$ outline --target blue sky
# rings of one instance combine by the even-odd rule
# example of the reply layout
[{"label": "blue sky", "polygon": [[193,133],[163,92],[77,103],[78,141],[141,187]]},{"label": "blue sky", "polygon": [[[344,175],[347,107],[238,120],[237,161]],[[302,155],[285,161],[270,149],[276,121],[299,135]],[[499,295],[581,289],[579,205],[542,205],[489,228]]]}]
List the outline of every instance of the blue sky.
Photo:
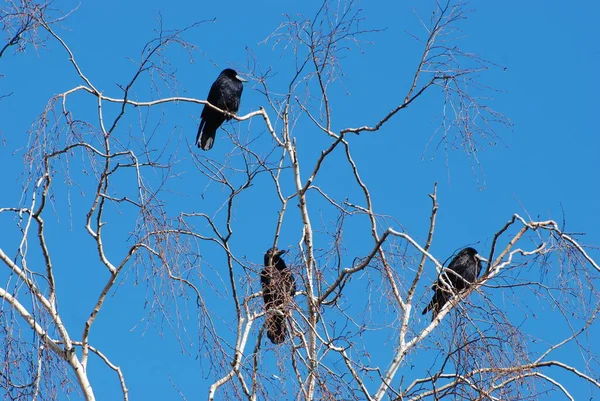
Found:
[{"label": "blue sky", "polygon": [[[478,141],[478,166],[461,149],[436,149],[441,100],[439,92],[429,91],[377,132],[349,138],[363,180],[370,186],[376,212],[393,217],[388,223],[407,232],[422,244],[426,240],[433,182],[438,182],[439,213],[432,252],[443,261],[457,249],[471,244],[487,252],[493,235],[515,212],[532,219],[566,221],[566,232],[585,233],[580,242],[592,246],[600,245],[597,156],[600,146],[597,121],[600,85],[594,73],[600,69],[600,49],[594,40],[600,4],[590,1],[574,6],[539,1],[471,2],[467,19],[458,23],[461,48],[490,60],[495,66],[478,74],[478,81],[491,88],[484,102],[510,119],[511,126],[496,126],[497,139]],[[105,95],[118,97],[121,93],[117,85],[125,83],[135,71],[134,63],[145,43],[155,36],[159,14],[166,29],[180,28],[202,20],[208,21],[183,36],[200,49],[189,57],[186,52],[171,46],[165,54],[178,77],[176,91],[163,90],[162,94],[204,99],[211,84],[222,69],[230,66],[244,72],[250,50],[264,68],[271,66],[278,75],[272,80],[274,91],[283,93],[291,64],[290,53],[262,42],[283,20],[283,14],[313,14],[316,6],[308,2],[230,2],[226,9],[217,2],[186,4],[148,1],[141,7],[131,2],[83,2],[56,30],[72,49],[83,71]],[[189,399],[204,398],[213,376],[199,352],[195,299],[166,298],[167,313],[178,311],[184,316],[174,331],[155,311],[151,293],[166,288],[150,284],[142,270],[130,269],[123,278],[123,285],[111,295],[97,321],[91,341],[124,369],[132,399],[178,399],[178,389]],[[346,52],[341,62],[344,74],[332,87],[333,130],[374,123],[403,99],[423,48],[408,33],[424,36],[417,15],[428,16],[434,2],[361,2],[364,28],[383,31],[364,35],[365,44]],[[0,62],[0,94],[13,93],[0,101],[0,162],[4,171],[0,207],[16,206],[21,198],[22,149],[28,144],[28,130],[51,96],[81,84],[62,50],[51,40],[46,47],[17,54],[6,53]],[[67,190],[62,175],[55,182],[54,214],[49,215],[53,249],[63,318],[72,332],[79,334],[107,275],[98,262],[88,260],[94,246],[83,230],[83,217],[91,195],[84,185]],[[149,118],[148,133],[158,124],[151,144],[158,146],[167,137],[180,160],[166,196],[170,210],[217,212],[225,193],[201,175],[185,152],[193,143],[202,106],[183,103],[165,105]],[[272,190],[261,180],[235,203],[233,247],[252,264],[261,265],[263,252],[272,244],[278,203]],[[349,174],[335,165],[344,159],[340,150],[325,165],[316,182],[338,199],[360,202],[360,192],[348,185]],[[305,120],[295,130],[305,178],[319,153],[331,142]],[[115,221],[108,226],[114,258],[124,249],[136,220],[125,205],[110,212]],[[113,374],[96,360],[90,366],[97,399],[114,399],[120,392]],[[296,257],[300,232],[296,205],[292,200],[279,244]],[[346,227],[346,263],[372,246],[351,229],[364,230],[364,221]],[[217,247],[202,243],[203,275],[226,278]],[[248,137],[261,135],[255,145],[272,146],[258,119],[229,125]],[[265,103],[254,82],[245,86],[240,113],[249,113]],[[1,216],[0,244],[13,255],[16,244],[14,220]],[[78,94],[69,101],[76,114],[92,121],[95,111],[93,98]],[[315,199],[313,220],[323,232],[337,217]],[[222,129],[209,156],[222,161],[234,146]],[[140,101],[158,97],[145,77],[135,86],[133,96]],[[136,135],[142,115],[131,109],[120,133]],[[590,396],[590,388],[567,376],[564,382],[577,399]],[[348,287],[348,298],[360,295],[369,282],[357,280]],[[90,184],[83,169],[73,168],[71,178]],[[232,311],[232,305],[217,299],[215,303],[225,317]],[[114,186],[123,193],[131,192],[130,182],[124,178]],[[554,328],[547,319],[539,318],[539,334]],[[385,365],[385,347],[372,357]],[[327,248],[326,236],[319,234],[317,247]],[[0,286],[9,280],[7,272],[0,270]],[[418,366],[432,364],[413,355]],[[78,3],[61,2],[63,11]],[[589,254],[600,260],[600,251],[592,249]],[[382,308],[377,319],[386,320],[386,310]],[[424,303],[429,289],[420,286]],[[267,362],[273,363],[273,353],[266,354]],[[179,343],[173,331],[183,333]],[[204,282],[201,289],[211,292]]]}]

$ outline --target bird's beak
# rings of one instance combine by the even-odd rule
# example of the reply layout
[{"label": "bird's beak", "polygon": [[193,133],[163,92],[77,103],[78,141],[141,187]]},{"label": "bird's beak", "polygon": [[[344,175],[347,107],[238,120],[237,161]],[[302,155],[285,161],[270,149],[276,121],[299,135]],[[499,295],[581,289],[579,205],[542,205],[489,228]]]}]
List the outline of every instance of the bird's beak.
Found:
[{"label": "bird's beak", "polygon": [[243,78],[239,75],[236,75],[236,79],[237,79],[243,82],[247,82],[249,81]]},{"label": "bird's beak", "polygon": [[488,263],[487,262],[489,261],[480,255],[478,254],[476,254],[475,257],[481,261],[484,262]]},{"label": "bird's beak", "polygon": [[278,250],[275,254],[276,256],[280,256],[286,253],[288,251],[286,250]]}]

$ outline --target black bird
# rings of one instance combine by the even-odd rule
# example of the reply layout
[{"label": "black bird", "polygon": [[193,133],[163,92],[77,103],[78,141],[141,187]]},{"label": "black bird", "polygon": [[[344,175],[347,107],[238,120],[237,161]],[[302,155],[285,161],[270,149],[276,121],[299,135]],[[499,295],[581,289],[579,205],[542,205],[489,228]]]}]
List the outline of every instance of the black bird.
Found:
[{"label": "black bird", "polygon": [[[484,260],[477,252],[474,248],[469,247],[462,250],[453,258],[448,267],[443,270],[444,278],[444,282],[440,276],[433,287],[435,293],[431,301],[423,311],[423,315],[433,309],[432,321],[443,307],[453,295],[469,287],[477,278],[481,270],[481,261]],[[450,284],[450,289],[444,283]]]},{"label": "black bird", "polygon": [[296,291],[296,282],[290,270],[286,266],[281,256],[287,251],[271,248],[264,255],[264,267],[261,273],[261,281],[264,301],[267,312],[266,324],[267,328],[267,337],[275,344],[280,344],[285,340],[286,334],[285,318],[287,306],[292,299]]},{"label": "black bird", "polygon": [[[236,71],[230,68],[223,70],[211,87],[208,96],[207,101],[220,109],[234,114],[238,111],[243,88],[243,84],[246,80],[238,76]],[[201,120],[198,131],[196,141],[198,147],[204,150],[210,150],[214,143],[216,132],[223,122],[232,118],[225,114],[217,111],[205,104],[201,116]]]}]

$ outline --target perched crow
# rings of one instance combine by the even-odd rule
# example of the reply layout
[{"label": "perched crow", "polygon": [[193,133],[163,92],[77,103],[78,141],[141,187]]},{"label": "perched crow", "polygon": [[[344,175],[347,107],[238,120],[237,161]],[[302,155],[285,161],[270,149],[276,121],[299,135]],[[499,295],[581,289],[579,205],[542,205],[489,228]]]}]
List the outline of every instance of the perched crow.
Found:
[{"label": "perched crow", "polygon": [[[218,78],[211,86],[208,96],[207,101],[220,109],[234,114],[238,111],[243,88],[242,82],[246,82],[246,80],[238,76],[235,70],[229,68],[222,71]],[[201,120],[198,131],[196,140],[197,146],[205,150],[210,150],[213,146],[217,130],[225,120],[230,120],[231,118],[222,113],[215,110],[209,106],[205,104],[201,116]]]},{"label": "perched crow", "polygon": [[[453,258],[448,267],[443,270],[444,282],[440,276],[433,287],[435,293],[431,301],[423,311],[423,315],[433,309],[432,321],[442,308],[453,295],[470,286],[477,278],[481,270],[481,258],[475,249],[469,247],[462,250]],[[452,290],[447,287],[444,283],[450,284]]]},{"label": "perched crow", "polygon": [[267,337],[275,344],[280,344],[285,340],[286,334],[285,318],[287,306],[292,299],[296,291],[296,282],[291,272],[286,266],[283,260],[280,256],[286,252],[285,250],[279,250],[272,248],[265,253],[264,260],[264,268],[261,273],[261,281],[265,306],[267,313],[266,323],[267,329]]}]

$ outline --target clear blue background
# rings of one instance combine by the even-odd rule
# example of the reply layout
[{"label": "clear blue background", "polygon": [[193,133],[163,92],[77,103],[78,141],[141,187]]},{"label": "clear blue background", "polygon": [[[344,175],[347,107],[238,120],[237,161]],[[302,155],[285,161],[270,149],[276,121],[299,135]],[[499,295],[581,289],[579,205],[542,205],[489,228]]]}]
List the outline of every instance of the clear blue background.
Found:
[{"label": "clear blue background", "polygon": [[[507,1],[503,2],[475,2],[466,7],[475,11],[457,25],[462,29],[460,47],[500,65],[480,74],[479,80],[492,88],[488,104],[509,118],[513,127],[497,127],[498,140],[491,144],[481,139],[478,155],[481,170],[459,149],[446,152],[427,145],[436,128],[441,107],[439,95],[431,90],[379,131],[350,138],[363,180],[370,185],[377,213],[393,216],[410,235],[424,243],[431,204],[427,196],[437,180],[440,207],[433,251],[442,260],[458,248],[471,243],[486,251],[494,233],[516,212],[534,219],[566,221],[566,231],[586,233],[583,244],[600,245],[597,154],[600,150],[598,121],[600,52],[597,42],[598,2],[588,1],[570,7],[565,3]],[[283,20],[283,14],[312,16],[316,6],[307,2],[230,2],[226,8],[219,2],[143,2],[85,2],[56,30],[71,47],[83,71],[104,94],[116,97],[121,93],[116,84],[126,83],[136,69],[128,57],[138,60],[142,46],[154,36],[159,12],[166,29],[179,28],[201,20],[213,20],[183,35],[200,49],[191,62],[184,52],[170,49],[166,54],[179,75],[178,95],[203,99],[220,70],[230,66],[244,72],[248,48],[255,52],[263,68],[271,66],[282,75],[273,81],[282,84],[289,75],[290,58],[282,57],[280,48],[260,44]],[[161,321],[149,323],[147,296],[151,291],[141,275],[132,269],[121,288],[109,298],[94,327],[91,342],[123,368],[132,399],[177,399],[177,386],[188,399],[204,398],[213,377],[193,348],[197,347],[194,300],[190,300],[184,321],[188,331],[180,345]],[[373,123],[402,100],[423,49],[406,32],[425,35],[412,9],[426,17],[434,3],[362,2],[364,27],[386,31],[366,35],[365,39],[374,42],[348,52],[342,62],[344,78],[333,90],[334,130]],[[22,149],[28,142],[28,131],[50,97],[80,84],[63,51],[51,39],[46,47],[13,55],[10,51],[0,60],[0,94],[12,92],[12,96],[0,101],[2,187],[0,207],[17,205],[21,197]],[[82,234],[81,211],[88,207],[91,194],[72,189],[73,218],[66,213],[67,195],[56,180],[56,213],[51,229],[61,234],[49,240],[55,254],[60,306],[65,321],[74,336],[78,336],[107,275],[100,265],[88,263],[92,242]],[[264,250],[270,247],[277,214],[264,211],[278,203],[256,191],[247,192],[234,218],[241,233],[254,227],[254,235],[233,239],[237,251],[259,266]],[[181,104],[162,107],[164,122],[153,141],[173,135],[191,144],[196,132],[201,105]],[[186,195],[173,196],[171,206],[197,204],[197,210],[215,210],[220,201],[211,200],[211,193],[224,195],[195,170],[188,157],[182,156]],[[307,123],[296,131],[300,155],[306,157],[304,179],[319,151],[330,142]],[[98,399],[115,399],[121,393],[114,375],[98,361],[90,361],[91,378]],[[337,167],[331,162],[325,165],[317,183],[342,200],[348,187],[336,183]],[[290,203],[290,225],[285,227],[279,246],[294,246],[300,238],[294,202]],[[244,114],[264,104],[264,98],[247,83],[240,112]],[[91,96],[76,95],[69,104],[91,120],[95,112]],[[218,160],[233,148],[227,136],[220,130],[211,156]],[[590,388],[567,376],[564,383],[576,398],[590,396]],[[218,271],[220,256],[216,247],[204,246],[203,262]],[[125,217],[119,226],[112,222],[115,241],[126,240],[132,225]],[[14,231],[1,229],[0,247],[11,252],[15,249]],[[355,253],[371,247],[349,233],[347,247]],[[145,81],[135,88],[135,98],[145,101],[150,96]],[[263,130],[260,121],[240,123],[239,130]],[[0,224],[15,230],[13,221],[2,215]],[[136,131],[136,110],[131,111],[130,129]],[[365,283],[348,287],[358,295]],[[321,224],[317,208],[313,209],[313,222]],[[350,192],[351,200],[361,201],[357,192]],[[385,346],[378,357],[385,366]],[[60,3],[63,11],[77,4]],[[231,312],[231,305],[223,305],[223,313]],[[541,322],[540,331],[552,329]],[[429,295],[422,286],[424,302]],[[600,258],[598,250],[589,253]],[[75,178],[86,179],[75,171]]]}]

